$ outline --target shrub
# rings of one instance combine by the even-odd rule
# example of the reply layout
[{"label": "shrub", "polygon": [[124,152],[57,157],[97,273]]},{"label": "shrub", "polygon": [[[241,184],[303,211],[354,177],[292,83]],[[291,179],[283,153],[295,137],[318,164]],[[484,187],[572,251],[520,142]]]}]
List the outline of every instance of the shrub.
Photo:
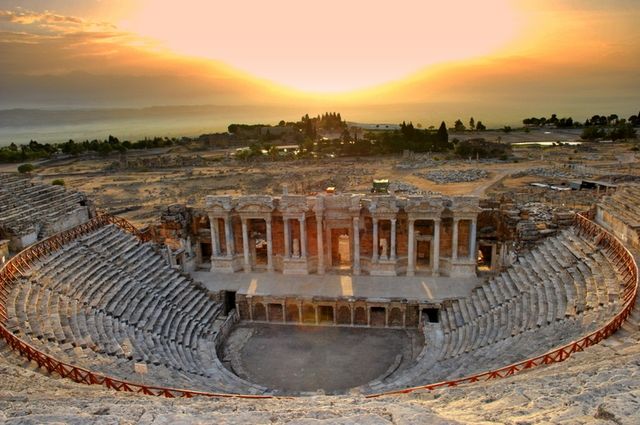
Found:
[{"label": "shrub", "polygon": [[26,173],[30,173],[35,170],[35,166],[29,163],[25,163],[27,164],[22,164],[17,168],[18,172],[23,174]]},{"label": "shrub", "polygon": [[62,179],[55,179],[52,181],[52,185],[65,186],[65,181]]}]

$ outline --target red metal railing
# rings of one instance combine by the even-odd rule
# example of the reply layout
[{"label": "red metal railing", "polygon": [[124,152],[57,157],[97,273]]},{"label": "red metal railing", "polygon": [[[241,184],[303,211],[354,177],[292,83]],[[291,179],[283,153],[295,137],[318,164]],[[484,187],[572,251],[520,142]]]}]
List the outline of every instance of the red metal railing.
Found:
[{"label": "red metal railing", "polygon": [[0,334],[11,348],[27,359],[36,362],[40,368],[44,368],[50,373],[55,373],[64,378],[70,379],[76,382],[92,385],[102,385],[113,390],[168,397],[191,397],[196,396],[219,397],[235,397],[255,399],[273,397],[268,395],[245,395],[222,393],[215,393],[173,388],[151,386],[130,382],[105,375],[80,367],[60,361],[53,357],[40,351],[16,336],[4,326],[7,320],[6,307],[7,298],[16,277],[23,274],[30,266],[32,262],[59,249],[65,244],[109,224],[113,224],[134,235],[144,242],[149,239],[150,233],[142,234],[131,223],[124,219],[106,214],[100,214],[95,218],[83,224],[45,239],[25,249],[9,260],[0,271]]},{"label": "red metal railing", "polygon": [[535,357],[497,369],[483,372],[462,378],[398,390],[368,395],[367,398],[372,398],[396,394],[405,394],[420,390],[434,390],[446,387],[452,387],[465,384],[507,377],[540,365],[544,365],[564,361],[573,354],[598,343],[613,334],[619,329],[630,314],[634,307],[638,288],[638,267],[633,256],[616,237],[591,220],[594,216],[592,211],[576,214],[576,226],[580,233],[592,237],[619,270],[624,280],[624,288],[621,295],[623,302],[622,310],[601,328],[577,340]]},{"label": "red metal railing", "polygon": [[[152,386],[125,381],[62,362],[21,340],[6,328],[6,299],[16,276],[21,274],[28,269],[33,261],[60,248],[66,243],[108,224],[114,224],[144,240],[148,239],[126,220],[108,215],[100,215],[89,222],[53,236],[35,244],[10,259],[0,271],[0,334],[7,342],[10,347],[24,357],[37,363],[39,367],[79,383],[104,386],[111,389],[148,395],[168,397],[191,397],[195,396],[216,397],[234,397],[255,399],[274,398],[269,395],[247,395],[205,392],[182,389]],[[589,213],[576,215],[576,225],[579,231],[593,238],[620,270],[624,280],[624,289],[621,296],[624,301],[622,310],[603,327],[575,341],[546,353],[502,368],[484,372],[463,378],[367,396],[369,398],[395,394],[404,394],[419,390],[431,390],[506,377],[537,366],[559,362],[588,347],[596,344],[611,335],[619,328],[629,315],[634,306],[638,287],[638,267],[632,255],[616,237],[589,220]]]}]

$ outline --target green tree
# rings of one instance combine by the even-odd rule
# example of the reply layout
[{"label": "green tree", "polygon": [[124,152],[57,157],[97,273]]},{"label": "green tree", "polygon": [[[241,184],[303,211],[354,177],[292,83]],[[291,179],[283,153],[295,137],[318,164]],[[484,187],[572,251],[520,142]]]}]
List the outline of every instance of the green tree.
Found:
[{"label": "green tree", "polygon": [[28,173],[30,173],[35,170],[35,166],[29,163],[25,163],[27,164],[22,164],[17,168],[18,172],[23,174]]},{"label": "green tree", "polygon": [[594,126],[589,126],[584,128],[581,134],[581,139],[586,140],[596,140],[604,137],[605,136],[605,132],[602,128]]},{"label": "green tree", "polygon": [[476,127],[475,121],[473,117],[471,117],[469,121],[469,126],[470,130],[474,130]]},{"label": "green tree", "polygon": [[632,124],[628,123],[619,123],[616,127],[612,129],[608,132],[607,137],[613,140],[619,140],[623,139],[625,140],[630,139],[634,139],[637,137],[636,130],[634,129]]},{"label": "green tree", "polygon": [[465,125],[463,123],[460,119],[457,119],[454,124],[454,131],[459,132],[465,131],[466,129]]},{"label": "green tree", "polygon": [[486,126],[481,122],[483,121],[478,121],[476,125],[476,129],[479,131],[484,131],[486,130]]}]

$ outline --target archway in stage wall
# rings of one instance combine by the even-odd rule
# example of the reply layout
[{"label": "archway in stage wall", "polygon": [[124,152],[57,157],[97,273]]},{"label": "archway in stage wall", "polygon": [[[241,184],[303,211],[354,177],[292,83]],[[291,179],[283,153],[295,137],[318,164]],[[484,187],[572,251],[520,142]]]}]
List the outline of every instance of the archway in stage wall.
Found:
[{"label": "archway in stage wall", "polygon": [[289,304],[287,305],[286,306],[286,318],[287,322],[289,322],[298,323],[300,319],[298,306],[294,304]]},{"label": "archway in stage wall", "polygon": [[306,323],[316,324],[316,319],[315,310],[314,306],[310,304],[304,304],[303,307],[302,311],[303,315],[303,322]]},{"label": "archway in stage wall", "polygon": [[334,315],[334,308],[331,306],[319,306],[318,308],[319,322],[322,323],[329,323],[333,324],[334,320],[333,313]]},{"label": "archway in stage wall", "polygon": [[356,307],[355,309],[354,320],[354,324],[357,325],[367,325],[367,320],[366,311],[364,307]]},{"label": "archway in stage wall", "polygon": [[202,262],[205,263],[209,262],[212,255],[212,244],[209,242],[200,242],[200,250],[201,254]]},{"label": "archway in stage wall", "polygon": [[253,308],[253,320],[260,321],[266,321],[266,311],[265,306],[261,303],[256,303]]},{"label": "archway in stage wall", "polygon": [[491,271],[492,267],[492,261],[493,257],[494,245],[484,244],[480,243],[478,247],[477,260],[477,265],[478,271]]},{"label": "archway in stage wall", "polygon": [[283,314],[282,305],[280,304],[268,304],[269,314],[269,321],[274,322],[282,322],[283,320]]},{"label": "archway in stage wall", "polygon": [[346,325],[350,325],[351,323],[351,312],[349,307],[343,305],[338,308],[337,315],[337,323],[339,324]]},{"label": "archway in stage wall", "polygon": [[389,321],[388,325],[391,326],[397,327],[401,327],[403,323],[402,322],[402,313],[401,309],[397,307],[393,307],[390,311],[389,316]]},{"label": "archway in stage wall", "polygon": [[370,307],[370,327],[384,327],[386,319],[386,311],[385,307]]}]

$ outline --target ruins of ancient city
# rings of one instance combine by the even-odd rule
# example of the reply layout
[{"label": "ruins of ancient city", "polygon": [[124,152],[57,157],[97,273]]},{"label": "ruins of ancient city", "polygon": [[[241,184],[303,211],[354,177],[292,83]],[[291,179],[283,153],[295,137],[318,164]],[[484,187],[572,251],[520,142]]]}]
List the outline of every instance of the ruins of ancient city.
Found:
[{"label": "ruins of ancient city", "polygon": [[[90,399],[89,406],[116,414],[112,399],[131,408],[151,409],[175,420],[162,397],[190,397],[181,408],[196,415],[228,409],[255,412],[246,420],[259,422],[286,404],[295,413],[312,399],[314,414],[331,422],[350,403],[360,403],[363,412],[353,420],[372,423],[383,408],[411,423],[420,420],[476,421],[473,411],[489,397],[528,404],[521,415],[535,414],[535,421],[561,422],[562,410],[537,409],[535,404],[552,385],[567,393],[578,379],[605,387],[596,407],[578,401],[571,413],[579,422],[614,417],[622,423],[634,423],[637,413],[625,410],[636,392],[638,317],[635,310],[640,193],[633,157],[620,146],[582,150],[560,145],[543,151],[554,166],[541,161],[538,148],[522,147],[515,152],[527,165],[496,161],[449,161],[435,166],[429,156],[409,155],[373,162],[342,159],[248,164],[228,156],[219,162],[183,171],[181,166],[159,166],[151,171],[114,170],[105,158],[56,160],[29,177],[8,172],[0,174],[0,217],[2,369],[10,383],[2,397],[38,381],[38,399],[52,393]],[[568,164],[561,159],[569,149],[586,158],[582,165]],[[224,178],[241,172],[248,180],[231,189]],[[121,195],[121,187],[158,193],[149,197]],[[84,170],[102,163],[106,171],[90,179],[83,178]],[[499,418],[514,417],[507,405],[490,410]],[[267,172],[270,185],[243,190]],[[342,181],[341,187],[326,179],[329,163]],[[50,185],[51,176],[65,177],[66,186]],[[332,403],[333,413],[322,417],[322,403]],[[616,376],[602,384],[598,372]],[[422,178],[430,169],[434,180]],[[136,396],[120,399],[122,391]]]}]

